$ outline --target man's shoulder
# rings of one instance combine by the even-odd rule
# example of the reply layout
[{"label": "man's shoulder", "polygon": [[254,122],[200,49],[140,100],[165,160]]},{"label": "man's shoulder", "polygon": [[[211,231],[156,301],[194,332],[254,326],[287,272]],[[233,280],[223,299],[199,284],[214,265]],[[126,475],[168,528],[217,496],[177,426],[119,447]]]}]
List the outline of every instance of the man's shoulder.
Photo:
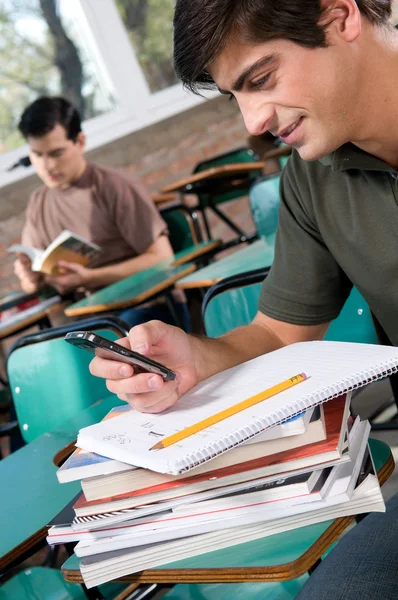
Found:
[{"label": "man's shoulder", "polygon": [[40,203],[44,201],[50,191],[48,187],[43,184],[38,187],[34,189],[29,198],[28,205],[35,205]]},{"label": "man's shoulder", "polygon": [[137,184],[134,179],[129,173],[122,169],[109,167],[108,166],[100,165],[94,163],[90,163],[91,168],[93,177],[96,182],[106,186],[108,185],[113,188],[118,186],[122,186],[135,187]]}]

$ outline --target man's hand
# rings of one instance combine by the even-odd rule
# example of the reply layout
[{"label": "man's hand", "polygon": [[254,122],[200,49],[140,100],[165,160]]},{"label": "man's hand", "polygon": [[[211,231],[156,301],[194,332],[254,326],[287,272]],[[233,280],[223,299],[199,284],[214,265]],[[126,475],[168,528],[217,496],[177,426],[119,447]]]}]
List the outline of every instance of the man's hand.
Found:
[{"label": "man's hand", "polygon": [[62,295],[66,294],[80,288],[89,288],[92,280],[92,269],[89,269],[77,263],[73,263],[65,261],[59,261],[58,266],[65,272],[59,275],[46,277],[46,282],[53,287]]},{"label": "man's hand", "polygon": [[14,263],[14,272],[20,280],[21,287],[25,293],[32,293],[37,291],[43,282],[43,276],[41,273],[32,271],[31,266],[31,262],[28,256],[24,254],[19,254],[17,258]]},{"label": "man's hand", "polygon": [[177,372],[177,380],[165,382],[161,376],[148,373],[143,373],[135,375],[133,367],[124,363],[97,357],[90,362],[90,372],[95,376],[105,378],[108,390],[116,394],[122,400],[127,402],[134,408],[142,412],[151,413],[156,413],[164,411],[174,405],[180,396],[196,384],[199,378],[193,355],[193,344],[195,339],[178,328],[164,324],[160,321],[151,321],[131,329],[128,337],[118,341],[121,345],[155,360]]}]

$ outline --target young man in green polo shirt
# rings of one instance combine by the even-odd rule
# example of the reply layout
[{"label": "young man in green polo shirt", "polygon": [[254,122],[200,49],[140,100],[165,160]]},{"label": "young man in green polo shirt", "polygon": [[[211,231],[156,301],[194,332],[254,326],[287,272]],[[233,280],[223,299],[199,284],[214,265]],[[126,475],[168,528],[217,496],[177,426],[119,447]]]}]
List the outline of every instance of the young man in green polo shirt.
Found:
[{"label": "young man in green polo shirt", "polygon": [[[199,381],[220,371],[290,343],[323,338],[330,321],[337,316],[353,285],[359,289],[394,345],[398,342],[398,84],[398,33],[389,23],[391,0],[177,0],[175,16],[175,68],[186,87],[194,91],[215,87],[238,103],[250,135],[259,135],[269,131],[295,149],[282,177],[280,214],[274,264],[263,286],[258,313],[252,323],[217,339],[201,339],[155,321],[132,329],[126,344],[178,371],[177,381],[164,383],[160,377],[143,374],[133,376],[131,367],[97,358],[91,363],[92,374],[107,378],[108,388],[139,410],[157,413],[172,406],[182,394]],[[308,600],[398,598],[395,580],[398,564],[398,498],[389,507],[386,515],[368,516],[311,577],[300,598]],[[374,544],[374,552],[359,563],[368,539]],[[377,536],[378,528],[383,529],[383,536]]]}]

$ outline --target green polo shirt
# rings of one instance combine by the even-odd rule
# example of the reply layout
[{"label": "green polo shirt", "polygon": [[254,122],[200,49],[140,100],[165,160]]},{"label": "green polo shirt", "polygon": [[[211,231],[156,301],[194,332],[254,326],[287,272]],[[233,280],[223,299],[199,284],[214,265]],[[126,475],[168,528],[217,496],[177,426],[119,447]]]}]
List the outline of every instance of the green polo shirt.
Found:
[{"label": "green polo shirt", "polygon": [[330,155],[318,161],[308,162],[301,160],[297,152],[293,153],[281,177],[281,201],[274,263],[263,285],[259,306],[262,313],[279,320],[300,325],[309,325],[327,322],[337,317],[353,285],[357,287],[393,343],[398,345],[398,184],[396,171],[381,160],[362,151],[352,144],[346,144]]}]

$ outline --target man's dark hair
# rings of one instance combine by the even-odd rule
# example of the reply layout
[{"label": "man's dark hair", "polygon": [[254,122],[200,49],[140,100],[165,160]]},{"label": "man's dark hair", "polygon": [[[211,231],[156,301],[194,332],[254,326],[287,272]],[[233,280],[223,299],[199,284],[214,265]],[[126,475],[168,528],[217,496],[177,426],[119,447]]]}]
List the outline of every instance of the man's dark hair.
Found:
[{"label": "man's dark hair", "polygon": [[79,113],[72,103],[61,97],[52,97],[44,96],[37,99],[25,109],[21,117],[18,127],[20,131],[25,138],[31,137],[35,138],[39,138],[52,131],[57,124],[61,125],[66,131],[67,138],[75,142],[79,133],[81,132],[81,122]]},{"label": "man's dark hair", "polygon": [[[220,54],[229,39],[238,39],[252,43],[261,43],[276,39],[285,39],[308,48],[327,47],[326,33],[327,21],[325,14],[328,8],[319,0],[177,0],[174,18],[174,61],[176,73],[187,89],[196,93],[201,89],[214,89],[214,82],[206,70],[207,65]],[[391,15],[391,0],[356,0],[360,12],[375,25],[385,25]]]}]

